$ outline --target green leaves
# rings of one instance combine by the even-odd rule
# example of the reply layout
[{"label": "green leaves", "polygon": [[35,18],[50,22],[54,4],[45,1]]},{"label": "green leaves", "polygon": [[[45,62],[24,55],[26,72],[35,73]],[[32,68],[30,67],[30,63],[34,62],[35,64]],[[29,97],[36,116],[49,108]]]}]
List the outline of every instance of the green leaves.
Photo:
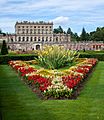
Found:
[{"label": "green leaves", "polygon": [[58,69],[62,67],[64,67],[68,64],[73,62],[79,55],[78,52],[74,51],[70,51],[63,48],[65,47],[54,45],[56,46],[45,46],[43,50],[38,51],[38,58],[36,58],[37,62],[43,67],[49,69]]}]

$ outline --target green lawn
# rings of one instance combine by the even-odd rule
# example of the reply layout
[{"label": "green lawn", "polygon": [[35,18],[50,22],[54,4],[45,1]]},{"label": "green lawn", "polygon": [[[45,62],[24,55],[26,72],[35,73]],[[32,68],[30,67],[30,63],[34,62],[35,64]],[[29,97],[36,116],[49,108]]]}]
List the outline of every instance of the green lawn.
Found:
[{"label": "green lawn", "polygon": [[104,118],[104,62],[99,62],[96,67],[94,71],[91,75],[89,79],[86,83],[84,88],[81,92],[80,95],[77,100],[39,100],[36,95],[32,92],[30,88],[22,82],[16,73],[9,66],[5,65],[0,65],[0,111],[1,111],[0,115],[2,116],[2,120],[103,120]]}]

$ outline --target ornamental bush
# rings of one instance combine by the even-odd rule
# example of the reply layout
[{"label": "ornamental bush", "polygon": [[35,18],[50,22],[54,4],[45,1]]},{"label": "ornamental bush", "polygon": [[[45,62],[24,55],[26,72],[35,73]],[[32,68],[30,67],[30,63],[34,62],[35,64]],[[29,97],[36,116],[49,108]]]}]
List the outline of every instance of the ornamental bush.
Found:
[{"label": "ornamental bush", "polygon": [[51,45],[53,46],[46,46],[42,49],[44,50],[37,51],[38,57],[37,59],[36,57],[36,60],[39,64],[40,65],[45,68],[50,69],[60,69],[58,68],[64,67],[72,63],[73,63],[74,60],[79,57],[79,53],[76,51],[70,51],[65,49],[64,47],[56,45]]},{"label": "ornamental bush", "polygon": [[1,49],[1,54],[4,55],[8,54],[8,51],[7,46],[5,40],[3,40],[3,43]]}]

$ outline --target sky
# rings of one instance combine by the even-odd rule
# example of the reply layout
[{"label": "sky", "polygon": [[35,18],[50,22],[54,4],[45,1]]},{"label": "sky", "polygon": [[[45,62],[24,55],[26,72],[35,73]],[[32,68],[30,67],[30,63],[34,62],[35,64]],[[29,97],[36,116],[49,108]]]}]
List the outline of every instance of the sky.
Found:
[{"label": "sky", "polygon": [[69,27],[70,27],[73,32],[75,33],[75,32],[79,34],[82,32],[82,28],[84,27],[87,33],[88,32],[95,31],[97,27],[104,27],[104,0],[0,0],[0,28],[3,32],[14,33],[15,33],[15,28],[14,28],[16,21],[20,21],[18,22],[25,21],[31,21],[29,22],[36,21],[44,21],[48,22],[52,21],[54,25],[54,28],[57,28],[58,26],[62,26],[62,27],[66,32]]}]

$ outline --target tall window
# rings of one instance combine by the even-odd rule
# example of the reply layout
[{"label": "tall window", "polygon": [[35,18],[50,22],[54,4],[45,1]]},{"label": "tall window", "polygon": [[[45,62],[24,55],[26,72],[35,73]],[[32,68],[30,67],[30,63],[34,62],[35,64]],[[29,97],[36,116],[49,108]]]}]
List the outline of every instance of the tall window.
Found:
[{"label": "tall window", "polygon": [[21,41],[21,37],[20,38],[19,36],[18,41]]},{"label": "tall window", "polygon": [[32,34],[32,29],[30,29],[30,34]]},{"label": "tall window", "polygon": [[42,41],[44,41],[44,37],[42,37]]},{"label": "tall window", "polygon": [[38,41],[40,41],[40,37],[38,37]]},{"label": "tall window", "polygon": [[46,41],[48,41],[48,37],[46,37]]},{"label": "tall window", "polygon": [[31,43],[33,40],[32,36],[30,39]]},{"label": "tall window", "polygon": [[26,33],[28,34],[28,29],[26,29]]},{"label": "tall window", "polygon": [[25,37],[24,38],[23,36],[22,41],[25,41]]},{"label": "tall window", "polygon": [[50,37],[50,41],[52,41],[52,37]]},{"label": "tall window", "polygon": [[24,34],[25,32],[24,31],[26,30],[22,29],[22,33]]},{"label": "tall window", "polygon": [[26,41],[29,41],[29,37],[27,37]]},{"label": "tall window", "polygon": [[38,34],[40,34],[40,29],[38,29]]},{"label": "tall window", "polygon": [[34,41],[36,41],[36,37],[34,37]]},{"label": "tall window", "polygon": [[34,28],[34,34],[36,34],[36,30]]},{"label": "tall window", "polygon": [[56,37],[56,42],[58,42],[58,37]]}]

